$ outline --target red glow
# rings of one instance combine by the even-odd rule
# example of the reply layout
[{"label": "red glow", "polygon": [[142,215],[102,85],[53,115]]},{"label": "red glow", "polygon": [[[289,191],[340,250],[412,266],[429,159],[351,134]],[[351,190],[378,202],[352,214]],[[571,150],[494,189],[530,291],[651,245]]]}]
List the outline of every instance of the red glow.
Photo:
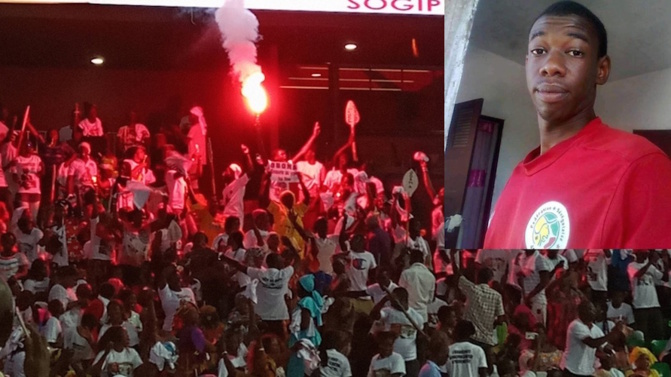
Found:
[{"label": "red glow", "polygon": [[246,78],[242,84],[242,93],[245,98],[250,109],[257,115],[262,113],[266,108],[268,104],[268,95],[262,84],[266,77],[261,73],[257,72]]}]

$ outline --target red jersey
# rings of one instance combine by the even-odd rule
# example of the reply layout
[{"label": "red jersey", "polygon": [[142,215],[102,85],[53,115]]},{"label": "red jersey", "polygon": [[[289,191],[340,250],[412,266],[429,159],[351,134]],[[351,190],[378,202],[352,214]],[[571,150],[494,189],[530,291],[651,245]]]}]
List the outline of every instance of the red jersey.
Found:
[{"label": "red jersey", "polygon": [[587,124],[578,134],[556,145],[540,156],[540,147],[531,152],[514,170],[495,206],[483,247],[497,249],[632,248],[632,249],[671,247],[671,161],[667,155],[644,138],[608,127],[598,117]]}]

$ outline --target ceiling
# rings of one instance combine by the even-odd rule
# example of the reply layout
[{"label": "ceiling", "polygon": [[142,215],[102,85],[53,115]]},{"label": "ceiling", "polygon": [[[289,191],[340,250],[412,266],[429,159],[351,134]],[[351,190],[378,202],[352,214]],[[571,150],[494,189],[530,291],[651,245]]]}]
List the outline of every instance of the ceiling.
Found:
[{"label": "ceiling", "polygon": [[[643,2],[638,0],[578,0],[598,16],[604,24],[608,33],[609,45],[609,52],[612,62],[611,80],[616,80],[656,71],[671,67],[671,46],[668,42],[668,37],[671,33],[671,0],[647,0]],[[535,18],[547,7],[556,0],[479,0],[471,36],[471,44],[524,65],[524,60],[528,30]]]},{"label": "ceiling", "polygon": [[[228,65],[211,10],[182,8],[88,5],[30,5],[0,4],[0,31],[3,41],[0,45],[0,65],[75,68],[90,65],[90,58],[98,54],[106,57],[105,67],[124,69],[192,69],[196,70],[219,69]],[[276,61],[280,65],[337,63],[344,66],[443,67],[443,18],[430,16],[403,16],[267,11],[254,11],[259,20],[262,39],[258,44],[259,60],[264,61]],[[359,47],[353,52],[346,52],[343,47],[347,42],[356,42]],[[418,49],[413,54],[412,41],[414,37]]]}]

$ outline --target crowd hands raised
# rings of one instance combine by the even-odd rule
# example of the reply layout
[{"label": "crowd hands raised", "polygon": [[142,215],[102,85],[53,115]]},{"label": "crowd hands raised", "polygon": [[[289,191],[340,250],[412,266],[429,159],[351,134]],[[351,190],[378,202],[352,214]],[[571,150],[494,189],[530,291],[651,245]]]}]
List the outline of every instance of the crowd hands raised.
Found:
[{"label": "crowd hands raised", "polygon": [[[0,128],[2,167],[0,178],[0,275],[10,289],[16,307],[13,320],[2,324],[10,335],[0,350],[0,363],[6,376],[188,376],[213,375],[286,376],[417,375],[427,355],[418,351],[414,340],[433,335],[427,329],[435,301],[434,250],[442,249],[442,189],[436,193],[430,181],[428,158],[420,151],[412,159],[424,187],[415,194],[429,197],[426,221],[414,216],[411,194],[400,185],[391,186],[373,175],[371,164],[356,162],[355,128],[327,166],[317,161],[316,144],[321,128],[317,122],[306,144],[293,157],[278,149],[266,157],[241,144],[242,164],[231,163],[223,172],[224,189],[207,199],[204,193],[215,175],[203,109],[194,106],[179,126],[167,127],[152,136],[133,112],[113,139],[106,135],[95,105],[76,106],[72,126],[47,131],[46,138],[28,120],[21,126],[4,111]],[[259,195],[245,195],[251,180],[261,175]],[[446,346],[447,337],[430,340]],[[380,343],[380,353],[370,345]]]}]

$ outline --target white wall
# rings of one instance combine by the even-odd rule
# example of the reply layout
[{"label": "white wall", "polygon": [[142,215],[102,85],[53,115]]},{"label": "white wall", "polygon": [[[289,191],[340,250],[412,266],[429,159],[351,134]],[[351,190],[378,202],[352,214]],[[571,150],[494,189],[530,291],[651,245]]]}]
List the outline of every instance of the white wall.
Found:
[{"label": "white wall", "polygon": [[629,131],[636,129],[671,129],[671,108],[670,104],[671,94],[671,68],[608,83],[600,88],[597,96],[596,113],[603,118],[604,122],[614,127]]},{"label": "white wall", "polygon": [[457,103],[479,98],[484,98],[482,114],[488,116],[504,119],[503,133],[492,204],[496,202],[504,186],[518,162],[531,150],[539,144],[539,136],[535,109],[527,92],[524,66],[495,54],[482,50],[470,45],[466,58],[464,70],[457,100]]}]

